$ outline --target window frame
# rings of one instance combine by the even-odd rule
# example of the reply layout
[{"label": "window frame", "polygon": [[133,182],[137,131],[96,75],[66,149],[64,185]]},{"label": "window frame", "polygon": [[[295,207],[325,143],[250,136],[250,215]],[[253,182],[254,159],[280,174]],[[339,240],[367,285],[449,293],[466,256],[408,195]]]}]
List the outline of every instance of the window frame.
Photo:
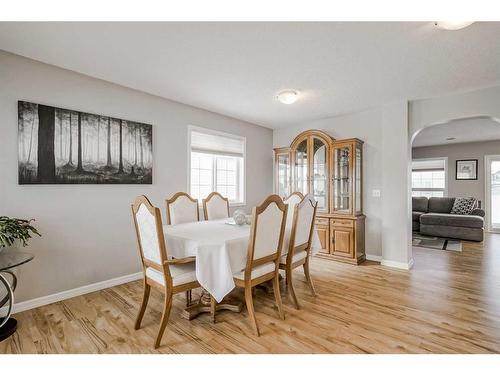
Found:
[{"label": "window frame", "polygon": [[[439,191],[443,191],[443,197],[448,197],[448,157],[434,157],[432,158],[420,158],[412,159],[411,178],[411,187],[412,197],[414,191],[434,192]],[[444,188],[413,188],[413,171],[434,171],[438,169],[413,169],[413,162],[417,162],[420,161],[444,161]]]},{"label": "window frame", "polygon": [[[237,186],[241,191],[241,201],[230,201],[229,203],[230,207],[239,207],[246,206],[246,190],[247,185],[246,176],[247,163],[246,152],[246,137],[202,127],[192,125],[188,125],[187,146],[187,190],[191,195],[191,153],[193,152],[191,146],[191,135],[193,131],[229,138],[237,139],[243,142],[243,154],[242,169],[237,165],[237,181],[240,180],[241,187]],[[216,158],[213,159],[212,176],[212,181],[213,187],[216,186],[217,171],[216,164]],[[211,152],[212,155],[228,156],[228,154],[223,153]],[[202,207],[202,199],[199,199],[199,206]],[[193,151],[196,152],[201,153],[203,152]]]}]

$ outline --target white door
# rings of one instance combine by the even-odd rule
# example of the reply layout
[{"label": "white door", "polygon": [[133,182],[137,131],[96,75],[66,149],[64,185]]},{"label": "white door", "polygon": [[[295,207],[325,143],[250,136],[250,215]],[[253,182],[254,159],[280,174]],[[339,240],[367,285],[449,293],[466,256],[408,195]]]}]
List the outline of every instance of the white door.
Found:
[{"label": "white door", "polygon": [[494,232],[500,232],[500,155],[487,155],[485,158],[486,194],[486,221],[488,230]]}]

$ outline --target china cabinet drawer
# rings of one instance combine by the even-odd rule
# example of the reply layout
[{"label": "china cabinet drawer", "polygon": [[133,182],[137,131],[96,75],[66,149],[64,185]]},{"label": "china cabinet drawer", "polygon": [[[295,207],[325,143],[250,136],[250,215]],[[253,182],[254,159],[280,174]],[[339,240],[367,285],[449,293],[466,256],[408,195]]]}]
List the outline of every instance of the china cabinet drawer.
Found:
[{"label": "china cabinet drawer", "polygon": [[331,225],[334,226],[347,227],[351,228],[354,227],[354,222],[353,220],[343,219],[331,219]]},{"label": "china cabinet drawer", "polygon": [[328,218],[323,218],[317,217],[315,221],[315,224],[318,225],[326,225],[326,227],[329,223],[329,222]]}]

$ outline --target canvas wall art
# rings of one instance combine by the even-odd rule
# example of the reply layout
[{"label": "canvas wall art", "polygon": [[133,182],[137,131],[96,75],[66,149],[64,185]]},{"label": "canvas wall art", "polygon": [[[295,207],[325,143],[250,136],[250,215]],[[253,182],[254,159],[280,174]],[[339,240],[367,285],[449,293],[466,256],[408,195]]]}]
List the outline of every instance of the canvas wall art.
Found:
[{"label": "canvas wall art", "polygon": [[27,102],[18,101],[18,161],[19,184],[151,184],[153,160],[152,145],[152,125],[55,107]]}]

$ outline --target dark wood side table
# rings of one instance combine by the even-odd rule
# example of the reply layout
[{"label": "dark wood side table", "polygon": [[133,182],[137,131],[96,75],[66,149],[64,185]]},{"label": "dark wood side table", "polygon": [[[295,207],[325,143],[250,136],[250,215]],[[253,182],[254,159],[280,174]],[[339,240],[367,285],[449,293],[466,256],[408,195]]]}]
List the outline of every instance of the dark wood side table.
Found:
[{"label": "dark wood side table", "polygon": [[[12,251],[5,249],[0,252],[0,288],[4,287],[6,291],[6,295],[0,300],[0,309],[5,306],[7,306],[7,313],[4,317],[0,317],[0,341],[4,340],[13,334],[17,328],[17,320],[11,317],[14,304],[14,291],[17,285],[17,278],[12,269],[30,261],[34,258],[34,255],[28,253]],[[11,281],[9,284],[7,276],[10,275]]]}]

